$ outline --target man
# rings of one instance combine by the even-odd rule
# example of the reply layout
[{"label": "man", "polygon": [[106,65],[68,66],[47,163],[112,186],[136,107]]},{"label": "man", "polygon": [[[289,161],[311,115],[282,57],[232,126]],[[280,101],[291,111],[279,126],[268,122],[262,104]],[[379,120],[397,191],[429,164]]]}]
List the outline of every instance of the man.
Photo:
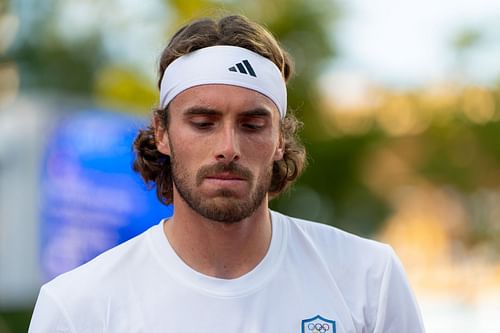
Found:
[{"label": "man", "polygon": [[240,16],[228,16],[217,21],[199,20],[186,25],[175,34],[163,53],[160,63],[160,105],[149,128],[140,132],[134,144],[137,157],[134,167],[146,181],[155,183],[159,200],[174,204],[174,215],[141,235],[103,254],[92,261],[42,286],[29,332],[308,332],[337,333],[344,332],[411,333],[424,331],[417,307],[399,262],[390,247],[354,236],[329,226],[292,218],[269,210],[268,200],[282,192],[303,170],[305,158],[304,150],[295,137],[297,122],[286,110],[286,83],[292,72],[288,56],[264,28]]}]

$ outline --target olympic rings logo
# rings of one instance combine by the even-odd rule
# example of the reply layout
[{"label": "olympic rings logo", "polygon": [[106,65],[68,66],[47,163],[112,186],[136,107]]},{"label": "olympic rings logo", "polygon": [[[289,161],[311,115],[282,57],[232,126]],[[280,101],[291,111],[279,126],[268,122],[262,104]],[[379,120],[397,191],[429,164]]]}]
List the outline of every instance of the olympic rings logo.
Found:
[{"label": "olympic rings logo", "polygon": [[307,330],[308,328],[309,332],[316,333],[327,333],[330,328],[331,327],[327,324],[326,323],[322,324],[318,323],[314,324],[315,323],[309,323],[307,326]]}]

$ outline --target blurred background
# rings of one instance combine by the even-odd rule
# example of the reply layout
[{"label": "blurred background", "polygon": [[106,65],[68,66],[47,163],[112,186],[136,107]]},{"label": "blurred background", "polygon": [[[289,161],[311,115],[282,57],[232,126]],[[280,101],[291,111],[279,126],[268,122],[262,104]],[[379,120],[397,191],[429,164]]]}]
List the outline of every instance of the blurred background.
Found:
[{"label": "blurred background", "polygon": [[289,86],[289,104],[305,125],[301,135],[308,150],[310,165],[294,189],[271,204],[273,208],[292,215],[324,222],[354,233],[391,244],[402,259],[419,302],[428,332],[500,332],[500,77],[500,2],[493,0],[462,1],[332,0],[192,0],[107,0],[0,0],[0,333],[26,332],[40,285],[59,274],[85,262],[101,252],[133,236],[172,213],[171,208],[157,204],[155,196],[131,170],[132,154],[130,145],[138,129],[148,124],[152,108],[157,105],[156,70],[161,50],[174,30],[193,17],[240,13],[269,27],[295,59],[297,74]]}]

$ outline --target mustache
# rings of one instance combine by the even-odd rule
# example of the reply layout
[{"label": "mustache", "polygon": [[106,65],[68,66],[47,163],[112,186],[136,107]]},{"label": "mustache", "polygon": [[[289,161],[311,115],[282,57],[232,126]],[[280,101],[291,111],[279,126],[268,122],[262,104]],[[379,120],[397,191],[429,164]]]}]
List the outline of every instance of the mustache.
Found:
[{"label": "mustache", "polygon": [[229,164],[219,163],[202,167],[200,169],[197,173],[196,178],[197,185],[200,185],[204,179],[213,175],[221,173],[229,173],[245,180],[250,180],[254,177],[250,170],[234,162],[230,162]]}]

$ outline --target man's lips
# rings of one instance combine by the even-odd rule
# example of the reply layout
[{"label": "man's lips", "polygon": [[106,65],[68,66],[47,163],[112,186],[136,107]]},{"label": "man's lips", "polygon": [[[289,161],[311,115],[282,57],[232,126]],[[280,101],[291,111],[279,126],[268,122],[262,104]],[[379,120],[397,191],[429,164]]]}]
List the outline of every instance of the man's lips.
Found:
[{"label": "man's lips", "polygon": [[244,183],[252,181],[253,177],[252,173],[246,168],[233,162],[227,165],[220,163],[216,164],[202,167],[197,173],[196,178],[196,183],[199,187],[204,181],[208,182],[217,186],[242,186]]}]

